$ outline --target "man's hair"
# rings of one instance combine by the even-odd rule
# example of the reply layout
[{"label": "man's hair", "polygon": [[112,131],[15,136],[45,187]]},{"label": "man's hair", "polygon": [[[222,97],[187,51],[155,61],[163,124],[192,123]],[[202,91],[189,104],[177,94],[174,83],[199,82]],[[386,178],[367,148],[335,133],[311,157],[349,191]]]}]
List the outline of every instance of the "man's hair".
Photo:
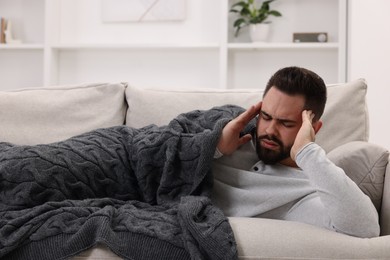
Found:
[{"label": "man's hair", "polygon": [[295,67],[289,67],[283,68],[277,71],[270,79],[267,84],[263,95],[263,99],[271,87],[274,87],[279,90],[286,94],[291,96],[298,95],[302,95],[305,100],[305,104],[304,109],[308,110],[312,110],[315,115],[313,121],[318,121],[323,114],[327,98],[327,91],[326,86],[322,78],[312,71],[307,69],[293,66]]}]

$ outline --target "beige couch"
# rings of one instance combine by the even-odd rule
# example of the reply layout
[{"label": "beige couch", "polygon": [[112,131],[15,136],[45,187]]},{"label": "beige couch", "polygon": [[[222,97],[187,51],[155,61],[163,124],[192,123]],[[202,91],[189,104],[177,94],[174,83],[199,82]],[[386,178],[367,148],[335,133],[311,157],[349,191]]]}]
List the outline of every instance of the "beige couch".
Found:
[{"label": "beige couch", "polygon": [[[368,239],[356,238],[300,223],[256,218],[229,218],[237,242],[240,259],[390,259],[390,178],[385,178],[385,172],[390,173],[389,154],[386,148],[368,143],[368,114],[365,101],[367,87],[364,80],[359,80],[344,84],[328,85],[328,103],[323,117],[324,125],[317,137],[317,142],[321,144],[328,153],[329,158],[344,169],[347,173],[372,200],[380,215],[381,237]],[[164,124],[179,113],[197,109],[205,109],[229,103],[247,107],[261,99],[262,90],[219,90],[215,89],[173,90],[139,89],[124,83],[116,84],[90,84],[28,89],[7,92],[0,90],[0,140],[20,144],[34,144],[55,142],[97,128],[125,124],[132,127],[140,127],[151,123]],[[120,259],[101,244],[83,253],[73,259]]]}]

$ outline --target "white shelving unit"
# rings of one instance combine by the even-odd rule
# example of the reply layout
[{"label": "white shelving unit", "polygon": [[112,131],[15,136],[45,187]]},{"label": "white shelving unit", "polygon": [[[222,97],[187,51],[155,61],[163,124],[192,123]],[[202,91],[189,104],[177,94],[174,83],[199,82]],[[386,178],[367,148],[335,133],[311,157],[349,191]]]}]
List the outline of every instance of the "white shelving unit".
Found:
[{"label": "white shelving unit", "polygon": [[278,42],[280,43],[229,43],[227,47],[231,50],[237,49],[240,50],[265,50],[282,49],[291,50],[298,49],[307,50],[311,49],[324,50],[329,49],[338,50],[339,46],[339,43],[288,43],[284,43]]},{"label": "white shelving unit", "polygon": [[[235,0],[187,0],[187,17],[184,21],[159,23],[102,23],[101,18],[101,1],[95,0],[0,0],[0,15],[11,20],[14,28],[14,37],[23,40],[23,45],[0,45],[0,90],[30,87],[45,85],[74,84],[83,82],[126,81],[141,87],[173,88],[177,87],[250,88],[263,87],[270,76],[278,68],[290,65],[305,66],[317,71],[327,83],[342,82],[346,80],[346,26],[347,0],[278,0],[271,5],[282,12],[283,16],[272,20],[273,32],[268,43],[251,43],[244,28],[238,38],[234,38],[232,23],[235,15],[228,11]],[[292,43],[292,32],[327,31],[329,36],[329,43]]]},{"label": "white shelving unit", "polygon": [[0,44],[0,49],[3,50],[42,50],[44,49],[44,45],[42,44],[18,44],[12,45],[8,44],[2,44],[1,46]]},{"label": "white shelving unit", "polygon": [[[279,18],[272,18],[272,32],[268,43],[250,43],[248,32],[241,29],[239,38],[234,38],[233,22],[237,17],[230,13],[224,22],[228,29],[226,33],[227,43],[227,61],[225,75],[226,81],[224,85],[228,88],[244,87],[255,88],[260,88],[264,87],[270,76],[278,69],[285,66],[295,65],[310,68],[322,76],[327,83],[346,82],[346,76],[347,0],[284,0],[273,2],[271,7],[279,10],[283,16]],[[329,41],[325,43],[292,43],[292,36],[294,32],[327,32]],[[233,4],[236,0],[229,0],[228,7]]]}]

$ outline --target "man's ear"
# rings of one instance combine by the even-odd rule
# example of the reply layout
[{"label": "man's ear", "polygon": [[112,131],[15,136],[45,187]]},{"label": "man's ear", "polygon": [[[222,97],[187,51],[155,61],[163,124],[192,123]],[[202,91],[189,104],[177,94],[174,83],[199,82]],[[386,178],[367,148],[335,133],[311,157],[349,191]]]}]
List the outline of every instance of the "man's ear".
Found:
[{"label": "man's ear", "polygon": [[317,121],[312,123],[313,128],[315,132],[316,135],[320,129],[321,129],[322,125],[323,124],[321,120],[319,120]]}]

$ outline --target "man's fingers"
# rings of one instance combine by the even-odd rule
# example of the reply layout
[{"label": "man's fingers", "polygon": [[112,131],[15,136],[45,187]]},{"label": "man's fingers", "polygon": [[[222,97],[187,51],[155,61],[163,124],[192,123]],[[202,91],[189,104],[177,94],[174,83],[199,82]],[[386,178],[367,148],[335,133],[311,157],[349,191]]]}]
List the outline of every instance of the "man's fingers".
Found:
[{"label": "man's fingers", "polygon": [[315,115],[311,110],[304,110],[302,114],[302,119],[303,121],[308,120],[311,124]]},{"label": "man's fingers", "polygon": [[261,101],[257,104],[252,106],[237,117],[228,123],[223,129],[221,137],[217,146],[218,150],[223,154],[227,155],[232,153],[240,146],[250,141],[252,137],[250,133],[240,137],[241,132],[249,122],[251,120],[259,113],[261,106]]},{"label": "man's fingers", "polygon": [[255,115],[258,115],[261,108],[261,106],[262,102],[256,103],[258,104],[253,105],[240,115],[236,118],[237,121],[241,123],[246,125],[251,120],[257,116]]},{"label": "man's fingers", "polygon": [[252,139],[252,138],[251,134],[247,134],[243,136],[240,138],[240,146],[247,143],[248,142]]}]

